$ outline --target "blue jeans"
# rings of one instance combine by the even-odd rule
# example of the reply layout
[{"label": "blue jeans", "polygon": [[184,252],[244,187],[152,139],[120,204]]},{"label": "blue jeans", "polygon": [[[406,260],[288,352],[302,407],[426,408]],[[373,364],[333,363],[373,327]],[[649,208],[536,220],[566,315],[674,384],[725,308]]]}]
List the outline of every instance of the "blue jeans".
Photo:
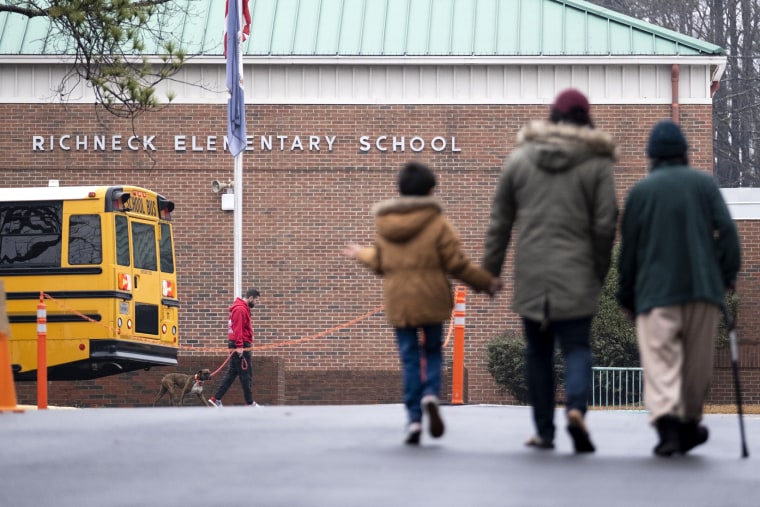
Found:
[{"label": "blue jeans", "polygon": [[[422,418],[421,398],[426,395],[434,395],[439,398],[441,381],[442,355],[442,323],[418,327],[395,328],[400,357],[402,364],[404,402],[408,413],[409,422],[421,422]],[[419,328],[423,331],[424,343],[425,370],[423,379],[421,367],[420,345],[418,335]]]},{"label": "blue jeans", "polygon": [[592,376],[592,357],[590,347],[591,316],[579,319],[556,321],[551,321],[545,329],[541,329],[541,323],[523,318],[526,341],[526,363],[528,388],[537,434],[545,441],[553,441],[555,432],[553,420],[555,408],[554,357],[554,343],[558,342],[564,359],[565,375],[566,410],[578,409],[585,415]]},{"label": "blue jeans", "polygon": [[[253,404],[252,387],[252,356],[250,348],[245,348],[243,352],[242,357],[235,352],[232,353],[227,371],[216,391],[214,398],[220,401],[224,395],[234,382],[236,378],[239,378],[244,395],[245,400],[248,405]],[[243,366],[243,360],[245,360],[245,369]]]}]

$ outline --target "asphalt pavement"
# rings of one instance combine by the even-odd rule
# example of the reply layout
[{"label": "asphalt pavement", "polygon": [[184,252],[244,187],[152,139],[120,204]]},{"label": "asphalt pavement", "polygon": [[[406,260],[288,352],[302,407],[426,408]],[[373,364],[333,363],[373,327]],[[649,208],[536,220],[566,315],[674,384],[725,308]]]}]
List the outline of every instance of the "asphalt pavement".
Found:
[{"label": "asphalt pavement", "polygon": [[447,430],[440,440],[424,435],[420,447],[403,446],[404,412],[402,405],[354,405],[350,406],[318,406],[210,407],[50,410],[0,414],[0,507],[231,506],[281,507],[534,506],[760,507],[760,415],[744,416],[750,458],[741,459],[737,415],[709,415],[704,419],[711,432],[709,441],[686,456],[667,459],[652,456],[655,436],[643,411],[591,411],[586,419],[598,452],[591,455],[573,455],[562,411],[556,413],[558,432],[555,451],[538,451],[522,446],[532,431],[529,407],[468,405],[441,407]]}]

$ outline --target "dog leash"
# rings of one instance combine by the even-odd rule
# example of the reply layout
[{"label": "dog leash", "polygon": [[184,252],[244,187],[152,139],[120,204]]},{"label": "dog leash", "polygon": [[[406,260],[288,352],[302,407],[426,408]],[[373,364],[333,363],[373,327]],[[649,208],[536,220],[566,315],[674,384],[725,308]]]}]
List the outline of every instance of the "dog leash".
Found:
[{"label": "dog leash", "polygon": [[[210,377],[212,377],[222,370],[226,364],[231,360],[232,354],[236,353],[236,351],[232,350],[225,360],[215,371],[210,374]],[[244,356],[241,356],[241,367],[244,371],[248,369],[248,363]]]}]

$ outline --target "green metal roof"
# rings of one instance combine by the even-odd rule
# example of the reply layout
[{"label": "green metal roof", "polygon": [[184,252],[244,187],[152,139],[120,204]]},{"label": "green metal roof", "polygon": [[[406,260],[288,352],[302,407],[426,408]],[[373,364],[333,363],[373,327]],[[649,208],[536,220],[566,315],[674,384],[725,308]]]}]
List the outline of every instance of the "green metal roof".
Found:
[{"label": "green metal roof", "polygon": [[[632,18],[581,0],[249,0],[252,18],[251,37],[244,45],[244,53],[253,56],[367,56],[378,57],[425,56],[673,56],[722,55],[725,51],[718,46]],[[188,16],[156,21],[165,33],[172,33],[189,55],[221,56],[224,22],[224,2],[220,0],[175,0],[189,7]],[[48,20],[38,18],[30,20],[17,14],[0,13],[0,55],[65,55],[70,53],[51,30]]]}]

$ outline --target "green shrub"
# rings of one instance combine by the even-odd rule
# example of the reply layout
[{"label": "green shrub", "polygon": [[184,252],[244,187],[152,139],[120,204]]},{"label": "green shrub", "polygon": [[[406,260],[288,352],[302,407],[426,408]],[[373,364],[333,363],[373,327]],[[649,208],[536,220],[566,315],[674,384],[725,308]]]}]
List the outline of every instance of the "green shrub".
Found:
[{"label": "green shrub", "polygon": [[[516,331],[506,331],[490,341],[487,348],[488,360],[488,370],[499,387],[507,391],[520,403],[529,403],[529,398],[525,370],[525,343],[521,334]],[[558,351],[555,351],[555,386],[563,382],[563,362]]]},{"label": "green shrub", "polygon": [[640,361],[634,323],[630,320],[621,309],[616,299],[616,295],[619,287],[619,276],[617,268],[618,246],[613,251],[612,263],[600,295],[598,310],[592,322],[591,345],[594,365],[606,367],[639,367]]}]

